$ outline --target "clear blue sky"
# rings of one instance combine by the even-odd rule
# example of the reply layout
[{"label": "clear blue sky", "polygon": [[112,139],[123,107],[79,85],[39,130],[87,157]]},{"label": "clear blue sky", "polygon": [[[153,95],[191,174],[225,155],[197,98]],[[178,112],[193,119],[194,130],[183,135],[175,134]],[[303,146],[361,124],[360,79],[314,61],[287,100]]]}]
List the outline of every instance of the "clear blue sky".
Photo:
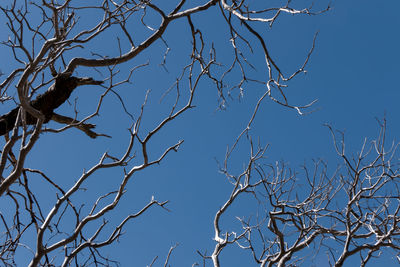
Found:
[{"label": "clear blue sky", "polygon": [[[287,72],[294,71],[296,66],[301,64],[309,49],[315,32],[319,31],[315,51],[307,68],[308,73],[292,81],[287,95],[292,103],[301,105],[318,98],[314,113],[303,116],[267,100],[263,102],[252,131],[253,136],[259,138],[263,144],[270,144],[265,162],[287,161],[293,169],[316,158],[324,158],[334,169],[339,160],[335,155],[329,132],[323,124],[328,123],[346,133],[348,151],[355,152],[360,148],[364,137],[374,138],[379,130],[375,118],[382,118],[385,113],[388,123],[388,140],[398,140],[400,129],[398,115],[400,111],[400,91],[397,82],[400,58],[399,16],[400,2],[393,0],[383,1],[333,1],[331,11],[318,16],[282,16],[265,36],[271,52],[278,64]],[[155,256],[159,256],[156,266],[161,266],[170,246],[179,243],[171,258],[171,266],[190,266],[195,262],[202,262],[196,250],[211,253],[214,247],[213,218],[219,207],[226,201],[232,188],[223,175],[219,174],[216,160],[222,161],[226,150],[245,126],[258,98],[263,92],[261,87],[250,85],[245,88],[244,96],[239,102],[236,97],[230,100],[226,110],[219,112],[216,89],[209,83],[202,83],[195,101],[196,108],[189,111],[166,128],[155,139],[151,146],[151,151],[157,155],[166,147],[184,138],[184,143],[178,153],[171,153],[159,166],[155,166],[132,178],[119,207],[108,216],[109,220],[118,223],[121,218],[139,209],[154,196],[160,201],[169,200],[169,212],[155,207],[139,218],[129,222],[120,241],[106,250],[110,257],[119,260],[122,266],[147,266]],[[113,155],[121,155],[128,140],[129,117],[125,116],[117,98],[111,95],[106,99],[101,115],[93,120],[99,131],[111,135],[112,139],[100,138],[93,140],[73,129],[59,135],[45,134],[36,145],[27,162],[27,167],[46,170],[47,174],[66,188],[71,185],[84,170],[96,163],[103,152],[108,151]],[[165,47],[159,41],[151,49],[127,65],[128,67],[149,61],[152,65],[134,73],[132,84],[118,88],[127,105],[129,111],[137,115],[146,90],[150,88],[149,103],[145,110],[144,129],[154,127],[167,112],[173,97],[159,104],[160,97],[175,79],[186,59],[178,56],[187,56],[187,27],[182,21],[178,21],[167,31],[165,39],[172,49],[167,58],[168,74],[160,65]],[[121,170],[104,172],[95,176],[84,186],[89,189],[76,197],[89,199],[114,187],[120,180]],[[193,21],[204,32],[206,40],[215,42],[216,46],[226,44],[226,28],[215,22],[219,20],[211,13],[193,17]],[[91,87],[81,87],[74,92],[71,102],[76,98],[81,116],[92,111],[96,104],[93,95],[100,96],[101,90]],[[250,266],[250,255],[233,249],[228,249],[222,253],[222,266]],[[234,206],[229,216],[240,216],[255,211],[244,198],[241,205]],[[234,157],[233,166],[239,170],[247,159],[248,147],[244,145]],[[102,47],[91,47],[95,51],[105,51],[116,44],[115,38],[103,38]],[[3,59],[2,72],[9,73],[13,58],[1,51]],[[63,114],[72,114],[73,107],[65,104],[59,111]],[[251,60],[261,67],[262,55],[255,53]],[[223,62],[228,63],[228,51],[221,51],[218,55]],[[55,197],[37,189],[43,199],[54,201]],[[254,72],[254,77],[264,77],[264,70],[260,69]],[[91,75],[86,69],[79,69],[78,74],[84,76]],[[7,112],[8,108],[0,106],[1,113]],[[226,220],[222,220],[227,225],[231,224]]]}]

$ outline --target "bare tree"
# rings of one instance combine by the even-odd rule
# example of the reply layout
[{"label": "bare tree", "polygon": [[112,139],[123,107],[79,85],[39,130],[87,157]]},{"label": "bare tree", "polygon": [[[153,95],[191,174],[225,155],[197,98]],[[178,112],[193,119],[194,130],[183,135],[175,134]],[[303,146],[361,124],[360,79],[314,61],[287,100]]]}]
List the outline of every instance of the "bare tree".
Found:
[{"label": "bare tree", "polygon": [[[341,266],[352,257],[358,259],[360,266],[366,266],[371,260],[380,256],[384,252],[392,254],[392,260],[397,261],[400,253],[399,200],[399,184],[400,172],[398,160],[398,143],[386,144],[386,121],[381,123],[378,137],[370,142],[365,139],[359,152],[354,156],[350,156],[345,153],[344,133],[335,131],[328,125],[333,137],[333,142],[338,156],[342,159],[343,163],[329,172],[327,163],[321,160],[314,161],[312,166],[304,166],[300,172],[291,169],[283,163],[267,164],[263,158],[267,147],[256,146],[249,137],[250,151],[243,173],[235,174],[229,172],[229,163],[232,149],[227,155],[221,170],[234,187],[228,199],[217,212],[214,220],[215,240],[216,244],[213,253],[209,255],[201,253],[202,258],[212,260],[214,266],[220,266],[220,256],[226,247],[233,246],[249,251],[255,262],[261,266],[289,266],[310,265],[319,258],[327,259],[330,266]],[[253,216],[241,217],[235,214],[240,227],[234,228],[224,227],[221,221],[221,217],[231,218],[229,209],[245,195],[254,198],[256,204]]]},{"label": "bare tree", "polygon": [[[201,253],[206,265],[210,260],[214,266],[220,266],[221,253],[227,248],[235,245],[251,254],[255,263],[261,266],[296,266],[313,260],[309,257],[328,252],[329,263],[333,266],[340,266],[352,256],[360,256],[361,266],[365,265],[387,248],[398,254],[398,169],[395,144],[387,149],[385,145],[385,122],[381,126],[381,134],[369,145],[366,141],[358,155],[353,158],[345,153],[343,135],[338,141],[336,132],[331,129],[337,154],[343,159],[343,165],[334,171],[328,171],[327,162],[315,161],[313,167],[305,166],[302,172],[293,171],[284,164],[266,165],[263,158],[267,148],[254,143],[250,130],[262,102],[267,98],[302,115],[314,102],[300,105],[289,101],[286,89],[292,79],[304,73],[315,45],[315,39],[310,41],[310,50],[292,73],[285,73],[270,51],[265,38],[265,29],[256,24],[271,26],[284,14],[299,15],[315,15],[329,10],[329,6],[322,10],[293,8],[290,0],[277,7],[266,7],[267,3],[255,3],[246,0],[172,1],[121,1],[106,0],[89,4],[83,1],[64,0],[18,1],[2,1],[1,9],[9,36],[2,44],[14,57],[15,68],[4,76],[0,86],[1,101],[11,110],[0,117],[0,134],[5,136],[0,162],[1,183],[0,192],[2,199],[12,206],[12,212],[2,210],[0,214],[2,228],[0,258],[3,265],[14,266],[22,246],[32,252],[30,266],[62,266],[117,265],[116,261],[102,254],[101,248],[108,246],[119,239],[127,223],[142,215],[155,205],[167,209],[167,201],[159,201],[153,198],[141,208],[127,215],[113,227],[109,227],[110,214],[119,204],[132,177],[153,165],[159,164],[173,151],[177,151],[184,140],[172,143],[164,142],[157,150],[149,149],[156,135],[160,135],[165,127],[193,107],[197,91],[203,80],[214,85],[218,94],[219,106],[223,109],[232,93],[241,96],[245,87],[257,84],[264,88],[246,126],[228,150],[221,169],[233,186],[232,193],[215,215],[214,225],[216,246],[211,254]],[[118,157],[106,151],[93,166],[89,167],[69,186],[62,185],[47,175],[45,170],[29,168],[25,161],[39,139],[74,128],[79,129],[92,138],[105,138],[108,134],[95,132],[95,125],[89,121],[101,114],[104,101],[112,94],[116,95],[131,123],[124,153]],[[182,32],[181,40],[190,46],[189,53],[180,55],[186,60],[173,84],[164,88],[166,96],[174,98],[164,117],[158,120],[154,127],[143,126],[149,94],[145,94],[142,105],[133,116],[125,106],[130,101],[120,96],[118,89],[129,85],[137,70],[147,67],[150,63],[137,63],[136,59],[159,43],[166,48],[160,65],[168,70],[166,63],[169,59],[168,30],[175,21],[184,21],[187,33]],[[203,13],[216,15],[223,20],[227,29],[225,43],[230,49],[232,57],[228,65],[217,60],[219,50],[206,38],[206,34],[196,22],[196,16]],[[55,110],[68,100],[73,90],[82,85],[95,86],[103,90],[96,101],[95,109],[83,118],[76,107],[70,116],[57,114]],[[118,182],[105,193],[98,192],[94,201],[81,203],[73,197],[85,189],[84,184],[101,172],[111,168],[123,170]],[[221,219],[243,194],[254,198],[258,210],[253,217],[238,217],[241,229],[231,230],[222,226]],[[239,174],[231,174],[229,162],[243,138],[249,141],[250,152],[245,169]],[[41,185],[50,187],[55,203],[44,203],[36,193],[29,181],[31,176],[41,176]],[[251,78],[252,63],[247,56],[252,53],[265,58],[264,66],[265,76],[262,80]],[[102,38],[110,33],[115,40],[115,49],[107,52],[101,51]],[[175,246],[168,251],[164,265],[168,265]],[[55,128],[51,121],[66,124],[61,128]],[[35,239],[27,241],[32,231]],[[347,199],[338,203],[337,198]]]}]

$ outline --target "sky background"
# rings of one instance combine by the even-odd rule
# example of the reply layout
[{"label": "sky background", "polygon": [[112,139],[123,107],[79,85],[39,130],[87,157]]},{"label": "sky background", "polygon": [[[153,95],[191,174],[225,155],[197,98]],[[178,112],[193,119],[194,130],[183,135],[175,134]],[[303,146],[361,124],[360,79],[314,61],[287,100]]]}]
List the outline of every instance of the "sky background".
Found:
[{"label": "sky background", "polygon": [[[399,16],[400,2],[395,0],[381,1],[332,1],[332,10],[319,16],[281,16],[271,29],[266,29],[264,36],[273,57],[286,73],[293,72],[303,61],[311,45],[314,34],[319,31],[315,49],[307,68],[307,74],[300,76],[290,83],[287,94],[291,103],[301,105],[318,99],[311,114],[300,116],[294,111],[265,100],[262,104],[251,132],[264,145],[269,144],[265,162],[286,161],[294,170],[314,159],[324,159],[333,171],[341,160],[336,156],[329,131],[323,124],[327,123],[346,133],[347,152],[354,153],[360,148],[365,137],[370,139],[377,136],[379,129],[376,119],[386,117],[388,124],[388,141],[399,140],[400,89],[397,83],[400,58]],[[263,92],[263,87],[250,84],[245,87],[244,96],[239,100],[234,92],[225,110],[218,110],[217,90],[208,82],[202,82],[194,102],[196,106],[163,130],[150,146],[154,159],[166,148],[181,139],[185,140],[178,153],[172,153],[158,166],[154,166],[132,178],[119,207],[106,218],[117,223],[129,213],[137,211],[154,196],[160,201],[169,200],[170,213],[160,208],[153,208],[139,218],[128,223],[124,234],[118,243],[104,251],[125,266],[148,266],[155,256],[159,256],[156,266],[162,266],[170,246],[179,243],[170,260],[172,266],[189,266],[201,260],[196,251],[211,253],[214,247],[213,219],[218,208],[227,200],[232,188],[218,169],[217,161],[223,161],[226,150],[246,125],[256,102]],[[100,116],[92,120],[99,132],[110,134],[112,138],[91,139],[75,129],[59,134],[44,134],[35,146],[27,162],[27,167],[45,170],[47,175],[66,188],[72,185],[82,172],[97,162],[102,153],[108,151],[113,155],[121,155],[129,139],[128,129],[130,122],[116,97],[111,94],[105,101]],[[171,49],[167,59],[167,72],[160,66],[165,48],[162,42],[155,43],[152,48],[124,66],[129,67],[150,61],[150,66],[134,73],[131,84],[118,88],[118,93],[123,97],[129,111],[137,116],[147,89],[151,90],[144,117],[143,131],[157,125],[167,113],[172,96],[160,103],[160,97],[175,79],[190,52],[188,28],[183,20],[174,22],[167,31],[165,39]],[[229,57],[227,29],[216,16],[217,12],[212,11],[192,17],[195,25],[204,32],[205,40],[215,42],[216,48],[221,47],[217,55],[222,62],[230,62]],[[85,185],[88,190],[77,195],[76,199],[90,199],[110,190],[121,180],[121,171],[106,170],[91,178]],[[77,98],[77,106],[82,115],[91,113],[97,104],[93,97],[97,97],[103,92],[95,87],[80,87],[74,93],[69,102]],[[249,253],[227,248],[221,255],[222,266],[251,266]],[[230,226],[229,216],[240,216],[253,213],[250,200],[244,198],[222,221],[223,225]],[[232,170],[240,171],[248,156],[248,146],[244,142],[232,159]],[[41,184],[31,181],[31,185],[38,193],[40,199],[50,207],[56,196],[47,194]],[[112,33],[108,33],[93,51],[110,51],[116,43]],[[12,56],[3,49],[1,53],[3,59],[2,72],[9,73],[13,64]],[[256,53],[250,58],[256,66],[263,66],[263,57]],[[73,106],[66,104],[58,110],[62,114],[72,114]],[[265,70],[260,67],[252,75],[265,78]],[[77,74],[89,77],[90,71],[78,68]],[[387,255],[388,266],[395,266],[392,253]],[[1,113],[7,113],[10,107],[0,106]],[[293,2],[294,7],[300,6],[305,1]],[[21,266],[25,266],[26,258],[21,257]]]}]

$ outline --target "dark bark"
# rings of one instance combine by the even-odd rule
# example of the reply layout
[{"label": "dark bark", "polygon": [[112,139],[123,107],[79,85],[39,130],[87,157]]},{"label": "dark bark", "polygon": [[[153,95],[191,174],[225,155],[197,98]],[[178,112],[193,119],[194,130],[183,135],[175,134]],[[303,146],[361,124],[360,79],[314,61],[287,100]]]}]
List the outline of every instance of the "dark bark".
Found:
[{"label": "dark bark", "polygon": [[[64,103],[68,99],[75,88],[81,85],[89,84],[98,85],[102,83],[102,81],[96,81],[91,78],[81,78],[65,75],[60,75],[56,77],[55,82],[46,92],[40,95],[34,100],[30,102],[31,106],[37,110],[38,110],[44,115],[45,119],[44,124],[50,121],[55,113],[54,114],[54,110]],[[4,135],[10,131],[14,128],[20,107],[16,107],[8,113],[0,117],[0,135]],[[36,124],[37,118],[36,118],[27,112],[26,115],[26,125],[32,125]],[[18,124],[21,125],[20,121]]]}]

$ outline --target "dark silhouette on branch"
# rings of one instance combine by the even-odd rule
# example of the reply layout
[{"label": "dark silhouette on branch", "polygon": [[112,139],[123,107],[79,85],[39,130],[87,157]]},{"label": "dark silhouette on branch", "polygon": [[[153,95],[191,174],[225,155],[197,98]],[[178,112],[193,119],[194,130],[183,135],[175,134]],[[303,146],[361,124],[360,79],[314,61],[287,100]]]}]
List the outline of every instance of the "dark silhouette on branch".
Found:
[{"label": "dark silhouette on branch", "polygon": [[[102,84],[102,81],[97,81],[87,77],[81,78],[63,74],[59,74],[56,78],[54,84],[44,93],[40,95],[34,100],[30,102],[31,106],[42,113],[45,117],[44,124],[52,120],[61,123],[74,125],[73,126],[85,132],[89,137],[94,138],[98,136],[107,136],[102,134],[97,134],[89,129],[94,129],[95,125],[81,123],[72,118],[64,116],[54,113],[54,110],[64,103],[68,99],[75,88],[81,85],[98,85]],[[8,113],[0,117],[0,135],[4,135],[10,131],[15,127],[20,107],[16,107]],[[37,118],[26,111],[25,123],[28,125],[32,125],[36,124]],[[18,121],[18,126],[21,126],[21,121]]]}]

